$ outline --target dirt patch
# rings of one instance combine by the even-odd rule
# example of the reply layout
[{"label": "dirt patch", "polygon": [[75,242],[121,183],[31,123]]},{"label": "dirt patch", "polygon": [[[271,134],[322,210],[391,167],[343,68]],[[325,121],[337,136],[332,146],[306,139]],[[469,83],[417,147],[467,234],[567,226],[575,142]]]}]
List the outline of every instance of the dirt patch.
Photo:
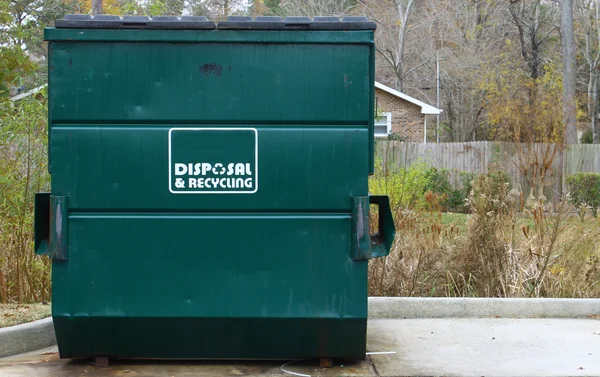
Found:
[{"label": "dirt patch", "polygon": [[0,304],[0,328],[12,326],[23,323],[30,322],[48,317],[51,315],[51,305],[39,303],[40,304]]}]

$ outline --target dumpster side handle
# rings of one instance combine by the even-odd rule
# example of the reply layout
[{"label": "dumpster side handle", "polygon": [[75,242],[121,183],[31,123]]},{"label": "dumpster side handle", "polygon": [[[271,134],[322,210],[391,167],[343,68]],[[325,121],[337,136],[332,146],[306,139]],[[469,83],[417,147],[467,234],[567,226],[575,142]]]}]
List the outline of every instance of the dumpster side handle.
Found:
[{"label": "dumpster side handle", "polygon": [[52,260],[67,260],[68,256],[68,204],[66,196],[53,196],[48,193],[37,193],[35,196],[34,219],[34,249],[36,254],[49,256]]},{"label": "dumpster side handle", "polygon": [[379,208],[378,233],[371,235],[371,254],[372,258],[388,256],[390,252],[394,242],[396,231],[391,209],[389,198],[388,196],[380,195],[370,195],[369,200],[370,204],[376,204]]},{"label": "dumpster side handle", "polygon": [[37,255],[49,255],[49,246],[48,248],[50,229],[50,193],[45,192],[35,193],[34,206],[34,250]]},{"label": "dumpster side handle", "polygon": [[[391,249],[394,242],[396,232],[388,196],[374,195],[362,197],[353,197],[352,210],[352,260],[357,261],[370,259],[389,255]],[[370,234],[369,223],[369,209],[370,203],[379,206],[379,213],[378,232],[374,234]]]}]

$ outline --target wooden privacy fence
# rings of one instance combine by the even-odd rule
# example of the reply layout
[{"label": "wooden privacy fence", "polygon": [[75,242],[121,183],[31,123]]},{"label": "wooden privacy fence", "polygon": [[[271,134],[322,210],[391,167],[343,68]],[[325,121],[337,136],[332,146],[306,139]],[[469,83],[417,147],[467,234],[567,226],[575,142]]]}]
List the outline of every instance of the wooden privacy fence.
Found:
[{"label": "wooden privacy fence", "polygon": [[436,168],[449,170],[453,181],[457,180],[458,172],[486,173],[492,169],[500,169],[508,173],[514,186],[522,190],[527,196],[531,190],[527,176],[537,173],[536,166],[546,166],[544,194],[549,198],[556,198],[558,194],[566,192],[565,178],[576,172],[591,172],[600,173],[600,144],[577,144],[569,145],[564,148],[555,144],[522,144],[488,141],[448,143],[421,143],[378,140],[376,146],[376,160],[388,168],[398,167],[403,168],[418,162],[426,163]]}]

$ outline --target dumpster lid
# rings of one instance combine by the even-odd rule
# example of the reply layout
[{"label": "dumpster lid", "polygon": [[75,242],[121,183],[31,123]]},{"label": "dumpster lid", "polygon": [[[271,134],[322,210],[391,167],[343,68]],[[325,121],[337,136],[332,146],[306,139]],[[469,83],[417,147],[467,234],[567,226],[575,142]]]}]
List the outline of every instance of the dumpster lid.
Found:
[{"label": "dumpster lid", "polygon": [[310,17],[287,17],[283,19],[277,16],[260,16],[255,19],[248,16],[229,16],[226,21],[218,21],[218,28],[224,30],[228,29],[233,30],[376,30],[376,23],[363,16],[348,16],[341,18],[328,16]]},{"label": "dumpster lid", "polygon": [[184,16],[180,17],[174,16],[156,16],[151,18],[146,16],[128,16],[102,15],[69,14],[55,21],[56,28],[100,29],[147,29],[170,30],[212,30],[216,28],[215,23],[203,16]]},{"label": "dumpster lid", "polygon": [[376,30],[376,23],[363,16],[347,16],[342,18],[334,17],[287,17],[283,19],[277,16],[260,16],[255,19],[249,16],[230,16],[224,21],[215,22],[203,16],[158,16],[152,17],[136,16],[97,15],[69,14],[55,21],[56,28],[99,29],[147,29],[170,30],[212,30],[217,28],[221,30],[318,30],[322,31],[331,30]]}]

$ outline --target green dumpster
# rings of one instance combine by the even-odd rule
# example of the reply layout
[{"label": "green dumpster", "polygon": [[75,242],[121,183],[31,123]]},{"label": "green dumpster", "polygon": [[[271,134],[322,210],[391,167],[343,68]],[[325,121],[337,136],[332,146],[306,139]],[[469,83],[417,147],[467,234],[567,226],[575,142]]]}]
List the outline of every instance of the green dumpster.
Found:
[{"label": "green dumpster", "polygon": [[[36,194],[35,250],[52,258],[53,319],[61,358],[102,357],[189,359],[230,359],[365,358],[367,322],[367,269],[370,258],[388,255],[395,233],[387,197],[368,195],[368,175],[373,171],[374,129],[374,23],[362,17],[272,18],[233,17],[217,24],[202,17],[134,17],[69,15],[44,31],[49,50],[49,165],[52,179],[51,192]],[[371,204],[379,206],[378,231],[370,235],[369,212]]]}]

